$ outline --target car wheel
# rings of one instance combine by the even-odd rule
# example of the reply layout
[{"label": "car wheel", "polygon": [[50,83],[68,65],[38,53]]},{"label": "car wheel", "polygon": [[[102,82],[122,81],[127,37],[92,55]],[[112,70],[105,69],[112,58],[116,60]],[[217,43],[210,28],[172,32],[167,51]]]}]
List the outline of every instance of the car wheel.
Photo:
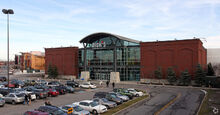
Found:
[{"label": "car wheel", "polygon": [[106,107],[107,109],[111,109],[110,108],[107,104]]},{"label": "car wheel", "polygon": [[16,104],[14,100],[13,99],[12,103],[14,106]]},{"label": "car wheel", "polygon": [[139,94],[136,94],[136,97],[139,97]]},{"label": "car wheel", "polygon": [[38,95],[35,97],[38,99],[40,99],[40,96]]},{"label": "car wheel", "polygon": [[94,115],[98,115],[98,114],[97,110],[94,110],[92,111]]}]

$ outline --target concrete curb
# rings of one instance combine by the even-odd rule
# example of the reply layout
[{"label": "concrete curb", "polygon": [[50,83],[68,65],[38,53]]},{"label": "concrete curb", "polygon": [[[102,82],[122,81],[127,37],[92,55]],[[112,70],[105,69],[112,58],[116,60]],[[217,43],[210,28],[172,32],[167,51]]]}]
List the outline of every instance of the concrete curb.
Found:
[{"label": "concrete curb", "polygon": [[207,97],[208,92],[204,90],[200,90],[205,93],[205,95],[202,101],[196,114],[197,115],[199,115],[199,113],[204,102],[204,101]]},{"label": "concrete curb", "polygon": [[146,99],[150,99],[150,95],[149,94],[147,98],[140,101],[136,102],[129,106],[123,109],[122,109],[119,111],[111,115],[116,115],[121,112],[132,107],[141,102],[145,101]]}]

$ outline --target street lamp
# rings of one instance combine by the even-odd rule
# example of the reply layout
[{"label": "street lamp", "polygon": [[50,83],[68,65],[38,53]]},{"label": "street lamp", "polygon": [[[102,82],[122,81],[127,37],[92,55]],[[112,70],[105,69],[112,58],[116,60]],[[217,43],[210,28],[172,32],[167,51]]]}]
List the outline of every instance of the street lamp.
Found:
[{"label": "street lamp", "polygon": [[8,84],[8,92],[9,90],[9,14],[14,14],[14,11],[11,9],[4,9],[1,11],[5,14],[7,14],[7,70]]}]

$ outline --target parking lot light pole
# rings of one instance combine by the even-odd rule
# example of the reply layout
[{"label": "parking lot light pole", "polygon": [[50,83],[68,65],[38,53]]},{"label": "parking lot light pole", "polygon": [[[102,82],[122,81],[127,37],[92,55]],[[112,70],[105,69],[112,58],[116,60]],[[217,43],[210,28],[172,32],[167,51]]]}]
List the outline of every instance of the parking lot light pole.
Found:
[{"label": "parking lot light pole", "polygon": [[9,14],[14,14],[14,11],[11,9],[2,9],[2,12],[5,14],[7,14],[7,70],[8,84],[8,92],[9,90]]}]

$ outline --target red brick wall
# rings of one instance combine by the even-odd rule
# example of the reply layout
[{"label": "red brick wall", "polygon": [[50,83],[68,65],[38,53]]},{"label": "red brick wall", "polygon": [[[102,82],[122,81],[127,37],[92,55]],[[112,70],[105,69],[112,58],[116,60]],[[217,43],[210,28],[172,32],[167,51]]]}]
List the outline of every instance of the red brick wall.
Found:
[{"label": "red brick wall", "polygon": [[65,47],[63,48],[45,48],[45,71],[46,73],[49,65],[49,64],[54,65],[56,65],[59,73],[59,75],[73,75],[78,76],[78,47]]},{"label": "red brick wall", "polygon": [[206,49],[202,46],[202,42],[198,39],[193,39],[191,40],[185,40],[169,41],[149,42],[142,42],[140,43],[141,55],[141,79],[150,78],[154,78],[154,71],[159,67],[163,68],[162,69],[163,74],[163,78],[166,78],[167,70],[169,67],[173,67],[177,75],[178,76],[179,76],[181,72],[187,69],[190,73],[192,76],[195,71],[196,65],[201,64],[204,68],[206,64]]}]

